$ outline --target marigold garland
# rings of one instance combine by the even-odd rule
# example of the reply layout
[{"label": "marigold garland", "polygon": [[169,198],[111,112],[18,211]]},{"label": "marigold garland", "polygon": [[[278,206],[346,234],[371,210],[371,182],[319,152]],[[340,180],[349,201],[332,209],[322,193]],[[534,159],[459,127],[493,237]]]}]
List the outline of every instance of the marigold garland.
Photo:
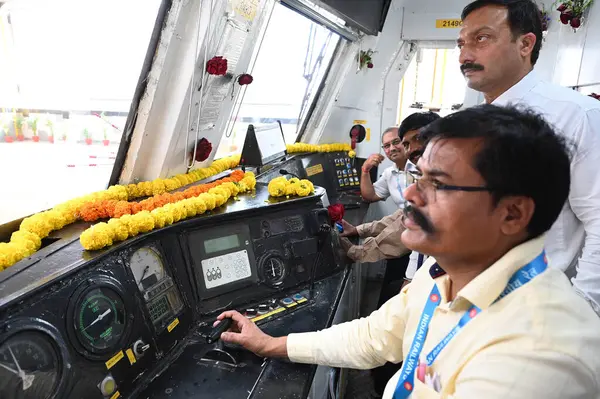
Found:
[{"label": "marigold garland", "polygon": [[229,177],[210,183],[200,185],[189,188],[182,192],[157,194],[152,197],[139,202],[133,202],[114,200],[109,200],[97,201],[86,204],[81,208],[80,213],[81,217],[84,221],[91,222],[107,218],[118,218],[127,214],[136,214],[142,211],[150,211],[170,203],[175,203],[181,200],[198,196],[203,193],[207,192],[212,188],[228,182],[239,183],[244,177],[244,172],[240,170],[235,170]]},{"label": "marigold garland", "polygon": [[159,228],[202,214],[226,203],[230,197],[234,196],[241,192],[246,192],[255,188],[256,180],[253,172],[246,172],[243,178],[237,183],[227,182],[215,187],[210,188],[207,192],[194,197],[186,198],[174,203],[168,203],[151,211],[143,210],[133,215],[124,215],[119,218],[110,219],[107,223],[101,222],[85,230],[80,237],[81,244],[85,250],[97,250],[112,245],[116,242]]},{"label": "marigold garland", "polygon": [[53,209],[36,214],[24,219],[21,224],[19,230],[13,233],[9,243],[0,242],[0,271],[35,253],[41,246],[41,240],[49,235],[51,231],[58,230],[78,220],[81,216],[81,210],[88,204],[100,201],[125,201],[144,196],[159,195],[179,188],[183,186],[214,175],[235,167],[239,164],[240,155],[215,160],[209,167],[196,169],[186,174],[182,174],[166,179],[156,179],[150,182],[143,182],[126,186],[120,185],[111,186],[106,190],[93,193],[67,201],[54,207]]},{"label": "marigold garland", "polygon": [[291,196],[295,195],[303,197],[308,195],[314,192],[314,187],[311,181],[304,179],[301,180],[294,177],[288,180],[284,176],[280,176],[271,180],[268,185],[268,192],[273,197]]},{"label": "marigold garland", "polygon": [[311,152],[338,152],[343,151],[348,152],[353,150],[350,144],[341,143],[323,144],[317,145],[302,143],[287,144],[286,147],[288,153]]}]

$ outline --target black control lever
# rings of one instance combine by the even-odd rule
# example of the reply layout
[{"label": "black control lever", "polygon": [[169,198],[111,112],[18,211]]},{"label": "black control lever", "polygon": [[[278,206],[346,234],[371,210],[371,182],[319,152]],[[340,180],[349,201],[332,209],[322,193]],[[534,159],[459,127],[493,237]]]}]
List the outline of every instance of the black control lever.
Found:
[{"label": "black control lever", "polygon": [[327,238],[331,237],[331,226],[326,223],[319,226],[319,229],[317,233],[318,237],[317,244],[317,252],[311,271],[310,286],[309,290],[311,299],[315,298],[314,297],[314,289],[316,273],[316,270],[321,260],[323,248],[325,247],[325,243],[327,242]]},{"label": "black control lever", "polygon": [[282,175],[290,175],[294,177],[299,179],[300,178],[296,175],[284,169],[280,169],[279,173]]},{"label": "black control lever", "polygon": [[221,320],[219,324],[212,329],[210,333],[206,336],[206,340],[208,344],[211,344],[219,340],[222,333],[226,331],[231,327],[233,320],[230,318],[226,318],[222,320]]}]

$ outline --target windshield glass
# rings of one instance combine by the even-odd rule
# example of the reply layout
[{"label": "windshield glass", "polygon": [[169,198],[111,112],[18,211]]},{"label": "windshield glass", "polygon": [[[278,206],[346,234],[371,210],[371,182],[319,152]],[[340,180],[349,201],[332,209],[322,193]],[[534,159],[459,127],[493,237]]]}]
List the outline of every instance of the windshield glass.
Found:
[{"label": "windshield glass", "polygon": [[324,78],[338,43],[341,38],[336,34],[277,2],[262,41],[256,51],[254,59],[252,73],[254,80],[239,97],[230,122],[217,150],[216,159],[241,152],[249,123],[259,127],[281,121],[283,131],[286,143],[294,143],[305,118]]},{"label": "windshield glass", "polygon": [[0,224],[33,214],[75,197],[106,188],[112,169],[161,1],[157,0],[13,0],[0,4],[0,164],[2,171],[3,193],[0,197]]}]

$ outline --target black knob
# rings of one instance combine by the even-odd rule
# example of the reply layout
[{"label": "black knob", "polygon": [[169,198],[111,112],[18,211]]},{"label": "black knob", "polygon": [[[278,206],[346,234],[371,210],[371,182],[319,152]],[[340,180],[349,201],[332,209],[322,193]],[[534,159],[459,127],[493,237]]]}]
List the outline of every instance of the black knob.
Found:
[{"label": "black knob", "polygon": [[216,326],[212,329],[210,333],[206,338],[207,343],[210,344],[219,340],[222,333],[229,329],[233,321],[231,318],[225,318]]}]

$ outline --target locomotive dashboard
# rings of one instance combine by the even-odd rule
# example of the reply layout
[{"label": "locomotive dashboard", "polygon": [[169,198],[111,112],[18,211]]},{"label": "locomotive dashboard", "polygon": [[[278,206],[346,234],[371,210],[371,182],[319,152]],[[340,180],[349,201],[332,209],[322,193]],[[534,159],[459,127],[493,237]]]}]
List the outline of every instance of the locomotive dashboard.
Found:
[{"label": "locomotive dashboard", "polygon": [[[19,398],[53,399],[58,398],[77,398],[160,397],[169,393],[169,388],[163,389],[164,379],[159,377],[178,361],[192,355],[194,364],[211,357],[207,353],[216,348],[202,339],[210,332],[215,317],[224,309],[236,309],[260,324],[279,320],[317,303],[331,312],[332,303],[319,299],[324,281],[331,277],[338,285],[344,278],[344,266],[336,252],[332,236],[320,228],[329,222],[327,211],[319,202],[322,189],[315,196],[279,202],[269,201],[266,187],[258,185],[256,194],[229,203],[226,210],[221,210],[136,237],[103,251],[85,252],[75,238],[85,226],[79,226],[23,264],[16,265],[0,277],[0,397],[4,399]],[[265,367],[262,361],[253,363],[245,353],[246,373],[256,379],[261,373],[247,373],[252,363],[259,371]],[[208,386],[221,377],[203,379]],[[158,383],[160,395],[153,390]],[[310,285],[317,281],[317,290]]]}]

